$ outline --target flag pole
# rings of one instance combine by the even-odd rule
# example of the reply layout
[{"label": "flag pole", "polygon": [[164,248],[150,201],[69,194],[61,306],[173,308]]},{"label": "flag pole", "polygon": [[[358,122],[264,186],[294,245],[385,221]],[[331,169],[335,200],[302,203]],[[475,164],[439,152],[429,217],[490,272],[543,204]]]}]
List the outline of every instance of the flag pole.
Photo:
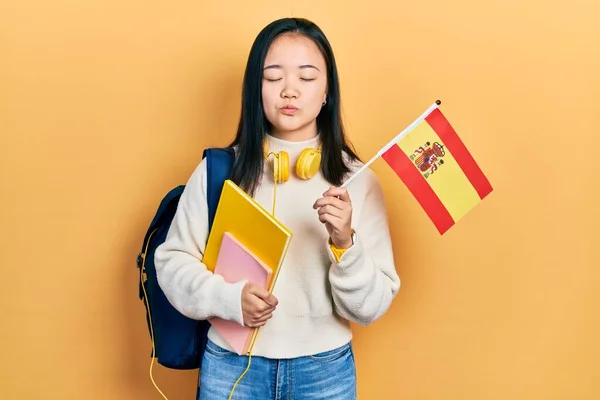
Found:
[{"label": "flag pole", "polygon": [[430,106],[427,110],[400,133],[396,136],[389,142],[372,158],[366,163],[357,171],[346,181],[342,184],[342,188],[348,185],[357,176],[371,165],[374,161],[380,157],[389,149],[394,145],[404,136],[409,132],[418,124],[424,119],[441,104],[441,100],[436,100],[436,102]]}]

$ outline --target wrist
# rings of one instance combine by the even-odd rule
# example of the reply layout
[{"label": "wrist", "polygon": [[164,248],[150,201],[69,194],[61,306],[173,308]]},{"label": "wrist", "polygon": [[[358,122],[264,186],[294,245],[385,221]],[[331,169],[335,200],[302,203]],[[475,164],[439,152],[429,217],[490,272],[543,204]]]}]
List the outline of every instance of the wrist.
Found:
[{"label": "wrist", "polygon": [[350,235],[348,239],[340,241],[333,241],[330,237],[330,243],[338,249],[342,250],[346,250],[351,247],[354,243],[355,230],[352,230]]},{"label": "wrist", "polygon": [[333,243],[334,246],[338,249],[342,250],[346,250],[351,247],[353,243],[351,239],[349,241],[345,241],[340,243]]}]

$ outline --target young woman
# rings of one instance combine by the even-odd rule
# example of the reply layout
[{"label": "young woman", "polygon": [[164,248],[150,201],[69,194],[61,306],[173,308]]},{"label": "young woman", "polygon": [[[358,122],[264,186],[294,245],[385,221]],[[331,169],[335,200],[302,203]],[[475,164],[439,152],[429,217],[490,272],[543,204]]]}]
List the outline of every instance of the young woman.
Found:
[{"label": "young woman", "polygon": [[[329,42],[319,27],[306,19],[288,18],[272,22],[261,31],[251,49],[244,77],[241,116],[236,138],[231,144],[237,155],[231,178],[268,210],[272,209],[274,193],[274,163],[280,163],[283,151],[289,155],[289,179],[276,185],[276,215],[293,233],[293,238],[273,293],[247,282],[228,283],[205,268],[201,261],[208,234],[205,165],[202,161],[189,180],[165,243],[157,249],[155,260],[160,285],[172,304],[183,314],[198,320],[217,316],[251,327],[261,327],[252,354],[251,366],[235,389],[235,399],[356,399],[356,374],[351,342],[351,322],[364,325],[370,324],[386,312],[400,287],[400,281],[395,269],[384,199],[375,175],[367,168],[346,187],[340,187],[362,165],[345,138],[340,111],[340,92],[335,59]],[[235,354],[215,331],[211,329],[200,375],[200,400],[227,399],[234,385],[248,365],[248,357]],[[313,149],[320,158],[301,156],[304,149]],[[309,163],[316,163],[311,173]]]}]

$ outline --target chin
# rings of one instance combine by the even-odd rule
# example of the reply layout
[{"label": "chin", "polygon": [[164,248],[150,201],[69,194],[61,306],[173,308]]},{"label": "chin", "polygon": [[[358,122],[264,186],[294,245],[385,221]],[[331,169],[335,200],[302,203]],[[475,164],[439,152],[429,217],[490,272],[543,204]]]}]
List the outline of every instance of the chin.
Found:
[{"label": "chin", "polygon": [[277,121],[280,123],[274,124],[274,128],[278,131],[284,133],[292,133],[296,131],[300,130],[306,126],[307,125],[299,122],[285,121]]}]

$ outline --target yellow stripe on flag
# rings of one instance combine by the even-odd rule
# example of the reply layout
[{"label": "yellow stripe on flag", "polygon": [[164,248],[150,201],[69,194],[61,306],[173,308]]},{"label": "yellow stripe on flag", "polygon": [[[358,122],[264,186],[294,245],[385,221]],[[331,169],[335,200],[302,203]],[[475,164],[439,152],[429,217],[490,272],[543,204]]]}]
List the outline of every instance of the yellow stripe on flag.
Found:
[{"label": "yellow stripe on flag", "polygon": [[[414,155],[413,165],[417,168],[415,161],[423,154],[416,151],[421,148],[426,150],[437,143],[443,146],[444,155],[438,158],[438,162],[443,159],[443,165],[437,165],[437,169],[432,173],[430,167],[427,172],[422,172],[422,176],[429,172],[428,176],[426,180],[450,214],[455,222],[465,215],[468,211],[481,201],[480,197],[452,155],[447,149],[437,134],[426,121],[422,121],[397,143],[398,145],[409,158]],[[429,142],[429,146],[425,145]]]}]

